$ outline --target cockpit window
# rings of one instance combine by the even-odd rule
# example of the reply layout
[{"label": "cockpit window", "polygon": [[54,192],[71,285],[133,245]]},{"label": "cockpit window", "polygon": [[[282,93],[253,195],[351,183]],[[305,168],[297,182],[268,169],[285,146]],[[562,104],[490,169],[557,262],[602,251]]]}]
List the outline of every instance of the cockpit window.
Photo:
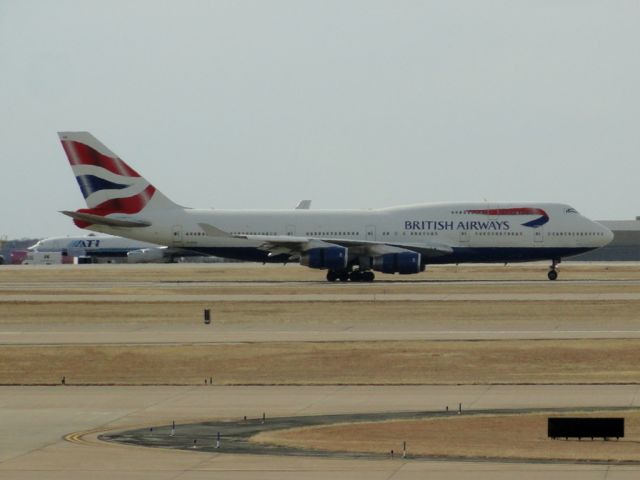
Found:
[{"label": "cockpit window", "polygon": [[565,213],[569,213],[578,214],[578,211],[575,209],[573,208],[569,208],[565,210]]}]

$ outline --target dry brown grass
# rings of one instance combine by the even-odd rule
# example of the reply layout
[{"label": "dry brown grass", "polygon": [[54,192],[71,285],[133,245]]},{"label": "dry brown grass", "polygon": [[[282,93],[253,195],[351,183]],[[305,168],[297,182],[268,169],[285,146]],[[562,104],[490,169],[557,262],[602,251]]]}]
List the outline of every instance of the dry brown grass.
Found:
[{"label": "dry brown grass", "polygon": [[429,419],[346,424],[300,428],[261,433],[251,439],[256,442],[331,451],[388,453],[392,450],[401,455],[403,444],[406,440],[408,455],[451,456],[497,458],[557,459],[561,460],[640,461],[640,412],[618,412],[583,414],[561,414],[565,416],[609,416],[625,418],[625,438],[619,441],[585,440],[552,440],[547,437],[547,417],[553,414],[457,416]]},{"label": "dry brown grass", "polygon": [[542,340],[538,341],[446,341],[348,342],[287,342],[199,345],[134,346],[120,345],[72,346],[5,346],[0,351],[0,384],[25,384],[56,383],[64,374],[70,384],[201,384],[205,377],[213,376],[215,384],[353,384],[442,384],[595,383],[640,382],[640,365],[637,360],[640,340]]},{"label": "dry brown grass", "polygon": [[447,329],[465,328],[472,330],[500,329],[504,324],[516,329],[521,322],[539,328],[560,328],[573,325],[586,329],[603,330],[617,322],[636,321],[640,310],[640,301],[609,301],[605,300],[536,302],[532,301],[484,301],[480,302],[462,301],[414,302],[387,301],[367,302],[241,302],[227,301],[205,304],[198,302],[128,302],[124,303],[77,300],[73,302],[39,302],[35,303],[7,301],[0,302],[0,324],[31,324],[35,328],[51,328],[57,325],[128,324],[196,324],[201,322],[203,308],[212,308],[215,325],[230,326],[289,326],[294,328],[317,325],[344,327],[361,324],[384,325],[435,327]]}]

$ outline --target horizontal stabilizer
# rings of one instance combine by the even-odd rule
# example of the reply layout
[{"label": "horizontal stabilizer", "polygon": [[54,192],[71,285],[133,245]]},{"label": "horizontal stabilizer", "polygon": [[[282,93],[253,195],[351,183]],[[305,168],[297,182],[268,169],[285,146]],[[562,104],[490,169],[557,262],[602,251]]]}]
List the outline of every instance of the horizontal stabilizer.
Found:
[{"label": "horizontal stabilizer", "polygon": [[103,225],[115,227],[129,227],[133,228],[140,227],[147,227],[151,225],[150,222],[135,220],[127,220],[105,217],[93,214],[70,211],[62,211],[60,212],[78,221],[90,224]]}]

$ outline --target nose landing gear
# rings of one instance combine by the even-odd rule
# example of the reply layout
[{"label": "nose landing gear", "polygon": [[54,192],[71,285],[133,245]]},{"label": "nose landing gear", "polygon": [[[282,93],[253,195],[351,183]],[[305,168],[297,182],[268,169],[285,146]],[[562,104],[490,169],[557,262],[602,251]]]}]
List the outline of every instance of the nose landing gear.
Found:
[{"label": "nose landing gear", "polygon": [[559,259],[552,259],[552,263],[549,270],[547,275],[549,280],[553,281],[557,279],[558,275],[558,273],[556,269],[557,265],[562,261]]}]

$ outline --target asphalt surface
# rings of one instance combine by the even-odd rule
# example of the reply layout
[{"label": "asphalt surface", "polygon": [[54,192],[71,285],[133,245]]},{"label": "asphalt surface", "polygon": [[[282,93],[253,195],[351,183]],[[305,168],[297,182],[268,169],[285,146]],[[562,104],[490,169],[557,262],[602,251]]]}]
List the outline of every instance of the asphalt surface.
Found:
[{"label": "asphalt surface", "polygon": [[[484,415],[550,414],[585,413],[602,410],[602,407],[588,408],[551,409],[547,408],[466,410],[458,412],[455,408],[447,411],[393,412],[353,414],[303,416],[245,419],[235,421],[217,422],[213,421],[188,424],[152,426],[125,431],[98,435],[99,440],[136,446],[234,454],[305,456],[313,457],[359,459],[385,459],[391,457],[390,453],[351,452],[341,451],[321,451],[312,449],[296,448],[253,442],[249,439],[258,433],[296,428],[329,425],[343,423],[378,422],[394,420],[419,420],[424,419]],[[640,465],[640,460],[619,462],[612,461],[568,460],[501,457],[498,451],[494,457],[429,456],[413,454],[395,450],[395,455],[408,459],[423,460],[493,462],[578,464],[627,465]],[[604,409],[612,411],[628,412],[628,407],[612,407]]]}]

